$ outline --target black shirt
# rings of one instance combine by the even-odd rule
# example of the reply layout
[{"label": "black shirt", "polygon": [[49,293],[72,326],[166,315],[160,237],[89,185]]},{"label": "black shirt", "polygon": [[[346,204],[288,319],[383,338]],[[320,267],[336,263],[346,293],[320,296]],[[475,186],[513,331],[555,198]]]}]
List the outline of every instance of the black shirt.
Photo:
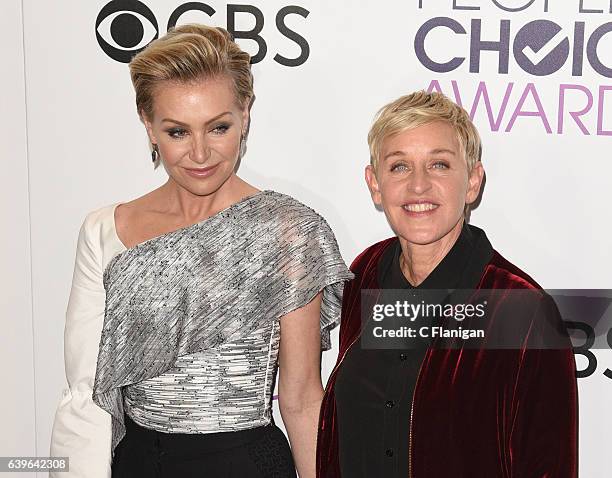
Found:
[{"label": "black shirt", "polygon": [[[427,349],[427,343],[423,341],[403,350],[362,349],[358,340],[348,352],[339,370],[335,386],[335,395],[338,424],[340,470],[343,478],[399,477],[404,478],[408,477],[409,427],[413,394],[420,367]],[[420,285],[415,288],[406,279],[401,270],[399,261],[401,250],[399,240],[391,244],[383,254],[377,267],[378,283],[381,289],[469,289],[477,286],[485,266],[492,257],[492,248],[483,231],[473,226],[464,225],[459,237],[447,255]]]}]

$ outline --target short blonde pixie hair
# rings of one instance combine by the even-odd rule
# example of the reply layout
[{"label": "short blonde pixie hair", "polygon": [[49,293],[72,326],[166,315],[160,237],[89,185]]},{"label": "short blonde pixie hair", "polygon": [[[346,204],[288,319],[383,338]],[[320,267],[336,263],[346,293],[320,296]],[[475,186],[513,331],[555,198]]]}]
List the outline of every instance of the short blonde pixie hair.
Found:
[{"label": "short blonde pixie hair", "polygon": [[481,158],[481,140],[477,130],[466,111],[441,93],[435,92],[428,93],[422,90],[401,97],[380,109],[377,114],[368,135],[368,142],[370,153],[370,161],[375,173],[384,140],[395,134],[437,121],[444,121],[448,123],[455,129],[460,145],[464,151],[468,172],[471,172],[474,166]]},{"label": "short blonde pixie hair", "polygon": [[174,81],[182,83],[188,83],[220,76],[227,76],[233,83],[237,103],[242,107],[246,107],[253,97],[253,77],[251,71],[250,56],[237,45],[228,31],[222,28],[195,24],[185,24],[172,29],[164,36],[152,42],[132,59],[129,65],[132,81],[136,94],[136,104],[139,115],[153,118],[153,95],[155,86],[164,81]]}]

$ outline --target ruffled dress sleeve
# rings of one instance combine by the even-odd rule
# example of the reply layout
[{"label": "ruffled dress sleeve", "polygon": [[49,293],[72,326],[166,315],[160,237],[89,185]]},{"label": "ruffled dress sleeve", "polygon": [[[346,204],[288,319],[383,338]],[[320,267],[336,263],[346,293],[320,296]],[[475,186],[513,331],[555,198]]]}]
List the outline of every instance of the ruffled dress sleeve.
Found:
[{"label": "ruffled dress sleeve", "polygon": [[272,286],[278,291],[274,296],[278,303],[278,312],[280,316],[306,305],[322,290],[322,300],[320,322],[322,350],[331,349],[330,331],[339,324],[344,282],[354,277],[347,267],[340,253],[336,239],[327,221],[306,206],[301,205],[302,210],[289,211],[280,225],[280,237],[277,281]]},{"label": "ruffled dress sleeve", "polygon": [[65,369],[68,387],[64,392],[55,416],[52,433],[50,453],[53,457],[69,457],[69,472],[50,473],[50,478],[109,478],[111,474],[111,416],[92,401],[92,396],[99,342],[104,319],[105,293],[102,281],[102,250],[99,236],[95,238],[98,227],[96,215],[90,214],[81,227],[78,239],[74,272],[66,318],[64,337],[64,347]]}]

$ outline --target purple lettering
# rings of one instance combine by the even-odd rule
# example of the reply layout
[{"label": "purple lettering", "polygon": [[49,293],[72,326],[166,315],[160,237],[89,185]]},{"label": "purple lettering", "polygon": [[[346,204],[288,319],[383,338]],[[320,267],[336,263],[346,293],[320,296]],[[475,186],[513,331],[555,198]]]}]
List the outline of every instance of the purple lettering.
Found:
[{"label": "purple lettering", "polygon": [[451,80],[451,83],[453,91],[455,97],[455,101],[459,106],[463,107],[461,96],[457,81],[455,80]]},{"label": "purple lettering", "polygon": [[[523,116],[538,117],[541,119],[547,133],[551,135],[552,131],[535,86],[533,83],[528,83],[519,101],[505,130],[506,132],[510,132],[518,116]],[[522,110],[524,104],[529,94],[530,93],[534,100],[537,110],[535,111]]]},{"label": "purple lettering", "polygon": [[481,97],[483,98],[486,111],[491,129],[491,131],[497,132],[499,130],[514,84],[513,82],[508,83],[502,104],[496,118],[493,117],[493,113],[489,95],[485,82],[481,81],[477,89],[470,113],[470,116],[472,120],[474,119]]},{"label": "purple lettering", "polygon": [[606,91],[612,91],[612,86],[601,85],[599,88],[598,111],[597,128],[597,135],[608,136],[612,136],[612,130],[604,130],[603,122],[604,118],[604,97]]},{"label": "purple lettering", "polygon": [[433,91],[435,91],[439,93],[443,93],[440,85],[438,80],[432,80],[429,85],[427,89],[427,92],[430,93]]},{"label": "purple lettering", "polygon": [[566,90],[577,90],[583,92],[587,98],[587,105],[579,111],[568,111],[568,112],[580,129],[584,135],[589,135],[588,130],[580,119],[580,117],[587,113],[593,107],[593,96],[589,89],[581,85],[565,84],[561,84],[559,92],[559,100],[558,123],[557,134],[563,134],[565,101],[565,94]]}]

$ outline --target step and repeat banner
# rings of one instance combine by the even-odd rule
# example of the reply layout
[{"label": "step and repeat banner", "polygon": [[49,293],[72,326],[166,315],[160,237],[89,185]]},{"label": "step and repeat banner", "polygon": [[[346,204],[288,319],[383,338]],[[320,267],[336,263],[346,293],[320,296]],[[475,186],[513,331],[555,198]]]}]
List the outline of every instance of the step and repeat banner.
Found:
[{"label": "step and repeat banner", "polygon": [[[487,175],[482,200],[471,216],[471,223],[485,229],[494,247],[548,289],[612,288],[610,249],[612,186],[612,7],[609,0],[421,0],[357,1],[272,0],[230,3],[218,1],[188,2],[178,0],[22,1],[23,47],[27,128],[28,197],[20,199],[20,208],[27,199],[31,233],[31,294],[27,297],[33,332],[22,348],[33,352],[30,361],[11,368],[11,375],[33,377],[35,396],[35,443],[38,456],[47,455],[53,417],[64,383],[62,336],[78,229],[87,212],[105,205],[135,198],[166,181],[164,168],[152,169],[145,131],[136,114],[127,63],[132,56],[176,24],[195,22],[226,27],[252,56],[256,95],[247,151],[238,174],[258,187],[288,193],[317,210],[332,226],[347,264],[370,243],[392,236],[383,214],[373,206],[363,177],[369,160],[366,136],[376,110],[396,97],[420,89],[441,91],[468,110],[483,138],[483,162]],[[578,349],[575,360],[580,371],[580,477],[610,477],[608,459],[612,438],[612,354],[609,347]],[[332,369],[337,347],[323,357],[325,375]]]}]

